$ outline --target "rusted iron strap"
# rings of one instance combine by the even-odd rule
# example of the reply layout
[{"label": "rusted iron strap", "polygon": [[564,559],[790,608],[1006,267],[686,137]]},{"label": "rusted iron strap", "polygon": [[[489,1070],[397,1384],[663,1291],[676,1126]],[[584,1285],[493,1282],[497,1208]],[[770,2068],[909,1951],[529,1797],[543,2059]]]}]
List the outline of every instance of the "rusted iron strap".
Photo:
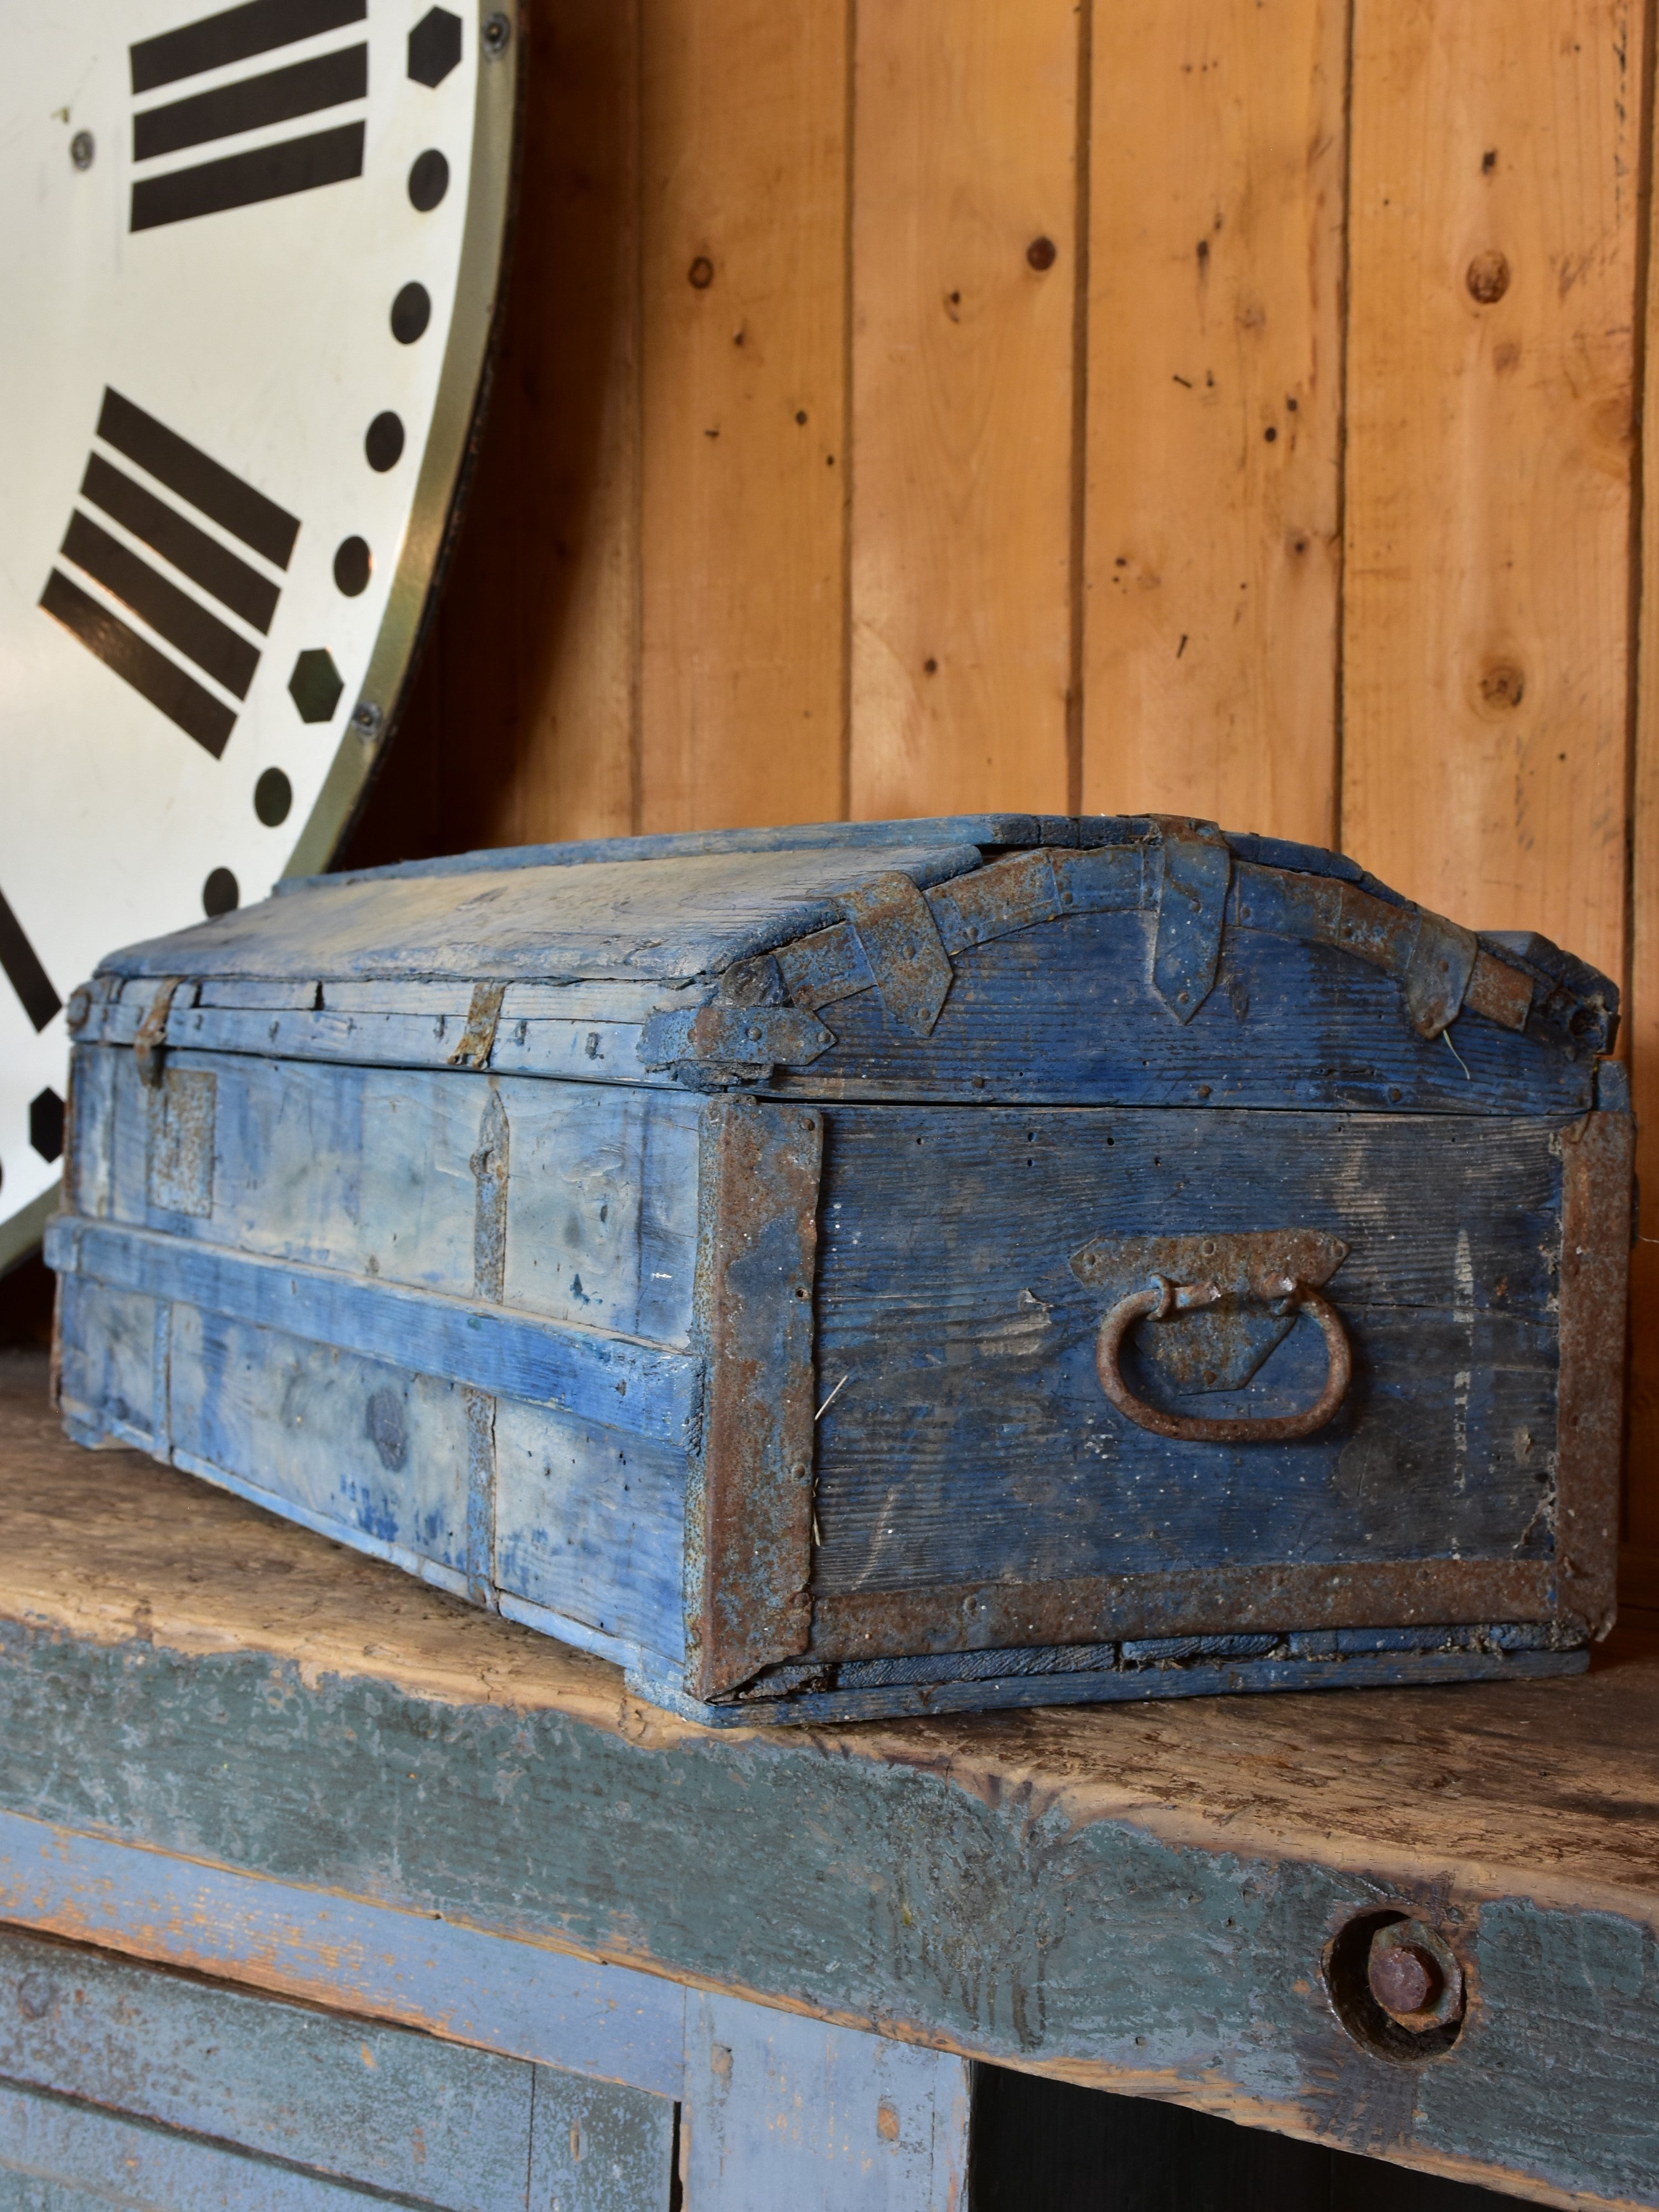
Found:
[{"label": "rusted iron strap", "polygon": [[[1160,969],[1170,986],[1164,1000],[1183,1021],[1195,1012],[1212,985],[1224,934],[1199,926],[1200,904],[1211,902],[1223,871],[1208,825],[1173,842],[1164,823],[1164,836],[1141,843],[1071,850],[1042,848],[994,862],[921,893],[947,957],[1069,914],[1157,909],[1160,916]],[[1233,861],[1224,908],[1225,924],[1331,945],[1385,970],[1400,982],[1419,1033],[1434,1037],[1466,1009],[1516,1033],[1526,1028],[1537,994],[1534,978],[1480,945],[1470,931],[1405,902],[1393,903],[1340,877],[1313,876],[1251,862]],[[855,929],[844,921],[785,945],[775,956],[784,990],[794,1006],[812,1011],[871,989],[877,980]],[[1170,933],[1162,927],[1170,851],[1176,852]],[[1207,870],[1211,881],[1201,900],[1195,877]]]},{"label": "rusted iron strap", "polygon": [[1550,1563],[1468,1559],[1235,1566],[1091,1577],[1027,1584],[994,1583],[902,1591],[815,1592],[810,1656],[824,1660],[1083,1643],[1138,1637],[1325,1629],[1548,1621],[1553,1615],[1554,1570]]},{"label": "rusted iron strap", "polygon": [[475,982],[472,991],[464,1031],[457,1048],[447,1057],[449,1066],[483,1070],[487,1066],[494,1048],[506,987],[504,981]]},{"label": "rusted iron strap", "polygon": [[803,1652],[810,1633],[814,1395],[812,1295],[823,1138],[822,1116],[813,1110],[734,1096],[709,1101],[702,1121],[699,1173],[701,1229],[693,1306],[704,1380],[703,1421],[688,1468],[685,1587],[688,1674],[703,1699],[731,1691],[765,1665]]},{"label": "rusted iron strap", "polygon": [[1225,922],[1232,862],[1224,837],[1212,823],[1173,817],[1160,819],[1160,862],[1152,975],[1152,988],[1178,1023],[1189,1023],[1210,994],[1218,972]]},{"label": "rusted iron strap", "polygon": [[[1135,910],[1146,902],[1145,848],[1139,844],[1071,851],[1047,848],[1012,856],[932,888],[923,895],[945,952],[952,958],[964,951],[1070,913]],[[856,931],[842,922],[781,947],[775,957],[785,990],[795,1006],[811,1009],[831,1004],[873,988],[876,979]]]},{"label": "rusted iron strap", "polygon": [[802,1066],[809,1065],[835,1042],[833,1034],[805,1009],[791,1006],[754,1006],[714,1002],[693,1008],[663,1012],[652,1015],[644,1025],[637,1049],[640,1060],[647,1070],[683,1065],[755,1074],[774,1066]]},{"label": "rusted iron strap", "polygon": [[1533,1003],[1534,988],[1532,979],[1483,950],[1477,951],[1464,997],[1464,1007],[1510,1030],[1519,1032],[1525,1030]]},{"label": "rusted iron strap", "polygon": [[175,995],[183,986],[183,978],[173,977],[161,981],[149,1007],[140,1024],[132,1047],[142,1084],[153,1090],[161,1085],[167,1024]]},{"label": "rusted iron strap", "polygon": [[1587,1620],[1598,1638],[1612,1626],[1614,1612],[1624,1398],[1623,1389],[1634,1152],[1634,1121],[1626,1112],[1593,1111],[1562,1132],[1563,1185],[1559,1308],[1560,1355],[1557,1431],[1557,1544],[1562,1605]]},{"label": "rusted iron strap", "polygon": [[932,1034],[953,981],[951,964],[927,897],[908,876],[893,870],[852,889],[837,901],[857,939],[890,1025],[924,1038]]},{"label": "rusted iron strap", "polygon": [[1413,1024],[1425,1036],[1438,1036],[1465,1006],[1513,1030],[1525,1029],[1534,995],[1531,979],[1480,948],[1472,932],[1412,905],[1395,905],[1340,878],[1297,876],[1280,870],[1241,863],[1237,867],[1230,919],[1243,927],[1336,946],[1388,972],[1402,984]]}]

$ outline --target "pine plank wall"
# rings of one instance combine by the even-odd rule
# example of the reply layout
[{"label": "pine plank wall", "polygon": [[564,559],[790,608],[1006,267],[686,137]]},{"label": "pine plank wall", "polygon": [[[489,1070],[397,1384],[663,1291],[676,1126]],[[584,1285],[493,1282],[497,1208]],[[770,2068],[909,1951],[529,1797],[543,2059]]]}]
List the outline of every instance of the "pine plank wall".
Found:
[{"label": "pine plank wall", "polygon": [[[361,860],[628,831],[981,810],[1182,811],[1344,849],[1404,892],[1474,927],[1538,927],[1622,981],[1648,1186],[1659,1185],[1659,480],[1644,495],[1640,393],[1659,373],[1649,251],[1654,29],[1651,6],[1619,0],[532,0],[521,204],[500,362],[469,512],[400,735],[351,850]],[[1626,1537],[1627,1596],[1659,1605],[1659,1244],[1638,1246]]]}]

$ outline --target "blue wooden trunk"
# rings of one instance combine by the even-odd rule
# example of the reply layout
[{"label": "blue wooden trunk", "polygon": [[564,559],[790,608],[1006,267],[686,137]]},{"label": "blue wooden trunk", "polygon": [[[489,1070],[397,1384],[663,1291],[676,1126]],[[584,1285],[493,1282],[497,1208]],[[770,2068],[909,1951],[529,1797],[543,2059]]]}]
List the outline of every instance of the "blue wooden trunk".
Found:
[{"label": "blue wooden trunk", "polygon": [[1611,1620],[1632,1134],[1607,980],[1535,936],[1479,936],[1411,906],[1340,857],[1177,819],[974,817],[531,848],[288,884],[269,902],[113,956],[70,1004],[75,1055],[67,1207],[52,1225],[63,1412],[78,1439],[131,1443],[514,1620],[621,1660],[641,1694],[710,1722],[813,1721],[911,1711],[1572,1670]]}]

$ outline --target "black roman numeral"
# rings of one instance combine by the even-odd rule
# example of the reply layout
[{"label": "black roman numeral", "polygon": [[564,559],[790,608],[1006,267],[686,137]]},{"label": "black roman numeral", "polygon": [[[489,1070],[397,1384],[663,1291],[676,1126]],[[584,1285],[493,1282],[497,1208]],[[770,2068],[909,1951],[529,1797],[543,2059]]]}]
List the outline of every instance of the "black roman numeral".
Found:
[{"label": "black roman numeral", "polygon": [[[365,125],[358,119],[137,180],[132,186],[129,228],[136,232],[292,194],[362,175]],[[359,44],[146,108],[134,117],[134,161],[144,161],[364,99],[368,88],[368,47]],[[129,50],[135,95],[365,19],[368,0],[247,0],[246,3],[137,44]]]},{"label": "black roman numeral", "polygon": [[0,892],[0,964],[37,1033],[45,1029],[58,1011],[62,1001],[4,895]]},{"label": "black roman numeral", "polygon": [[[60,556],[136,616],[161,639],[236,699],[246,698],[259,661],[257,645],[86,511],[95,507],[251,627],[268,632],[279,597],[279,586],[155,492],[96,451],[90,455]],[[97,429],[100,440],[276,568],[287,568],[300,524],[276,503],[113,390],[106,392]],[[53,568],[39,604],[109,667],[217,759],[234,726],[235,709],[62,568]]]}]

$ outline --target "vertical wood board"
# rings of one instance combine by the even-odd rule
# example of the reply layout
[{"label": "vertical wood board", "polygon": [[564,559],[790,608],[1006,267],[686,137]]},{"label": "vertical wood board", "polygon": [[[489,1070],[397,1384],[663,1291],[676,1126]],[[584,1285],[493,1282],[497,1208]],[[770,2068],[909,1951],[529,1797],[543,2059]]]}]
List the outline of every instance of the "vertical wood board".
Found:
[{"label": "vertical wood board", "polygon": [[969,2068],[963,2059],[707,1993],[689,1996],[687,2027],[687,2207],[719,2207],[719,2212],[965,2212]]},{"label": "vertical wood board", "polygon": [[1195,812],[1285,838],[1334,842],[1346,8],[1334,0],[1135,0],[1095,11],[1093,31],[1083,794],[1090,811]]},{"label": "vertical wood board", "polygon": [[459,2212],[502,2212],[521,2203],[531,2125],[532,2069],[524,2063],[390,2026],[338,2016],[12,1932],[0,1939],[0,1978],[14,2001],[0,2008],[0,2072],[8,2079],[265,2154]]},{"label": "vertical wood board", "polygon": [[1568,0],[1560,7],[1516,8],[1499,0],[1358,0],[1353,52],[1343,725],[1342,839],[1359,860],[1409,896],[1486,928],[1537,928],[1615,976],[1623,972],[1632,372],[1644,14],[1629,0]]},{"label": "vertical wood board", "polygon": [[712,9],[692,0],[642,0],[641,830],[650,830],[819,819],[843,811],[843,602],[846,0],[734,0]]},{"label": "vertical wood board", "polygon": [[853,177],[852,815],[866,818],[928,812],[946,793],[952,810],[1009,805],[1057,812],[1068,805],[1066,710],[1071,648],[1072,378],[1077,284],[1076,155],[1079,16],[1069,0],[1028,0],[1020,8],[935,9],[924,0],[887,0],[858,10]]}]

